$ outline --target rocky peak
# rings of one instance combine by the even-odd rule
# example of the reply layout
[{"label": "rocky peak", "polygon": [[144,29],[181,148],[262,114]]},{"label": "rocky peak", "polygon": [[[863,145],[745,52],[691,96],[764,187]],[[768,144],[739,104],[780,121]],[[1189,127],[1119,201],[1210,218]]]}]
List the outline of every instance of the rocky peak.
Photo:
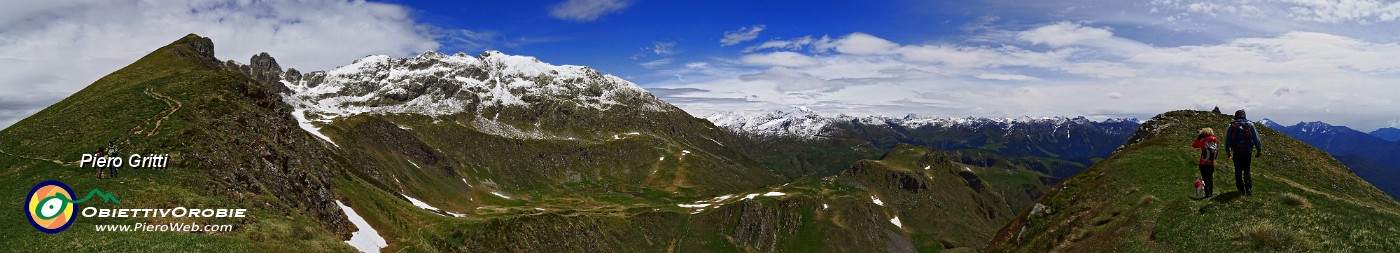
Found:
[{"label": "rocky peak", "polygon": [[[246,73],[255,80],[270,84],[276,84],[282,79],[283,71],[275,59],[265,52],[262,52],[251,57],[249,62],[248,69],[244,71]],[[287,88],[284,87],[278,91],[283,90]]]},{"label": "rocky peak", "polygon": [[164,47],[172,50],[174,56],[189,59],[195,64],[208,68],[215,69],[220,69],[220,63],[214,55],[214,46],[211,40],[205,37],[201,37],[195,34],[190,34]]},{"label": "rocky peak", "polygon": [[447,55],[437,52],[430,50],[422,53],[417,56],[417,58],[432,59],[439,59],[443,58],[448,57]]},{"label": "rocky peak", "polygon": [[250,78],[272,88],[274,92],[281,93],[287,93],[292,91],[283,83],[283,80],[301,80],[302,78],[300,73],[294,69],[284,72],[280,66],[272,56],[266,52],[262,52],[251,57],[247,65],[241,64],[230,60],[223,63],[224,67],[231,70],[236,70],[246,75]]},{"label": "rocky peak", "polygon": [[249,65],[253,70],[261,72],[280,72],[282,71],[279,64],[277,63],[275,59],[265,52],[262,52],[253,56],[252,56],[249,62]]},{"label": "rocky peak", "polygon": [[213,42],[208,38],[199,36],[199,35],[191,33],[179,40],[182,43],[189,47],[193,51],[199,55],[211,59],[215,59],[214,46]]}]

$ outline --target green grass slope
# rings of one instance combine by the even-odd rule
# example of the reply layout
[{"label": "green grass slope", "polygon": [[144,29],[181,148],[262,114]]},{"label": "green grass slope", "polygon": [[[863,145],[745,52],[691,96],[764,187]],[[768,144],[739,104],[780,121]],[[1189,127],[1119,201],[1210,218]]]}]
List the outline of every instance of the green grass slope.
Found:
[{"label": "green grass slope", "polygon": [[1245,252],[1312,251],[1335,252],[1389,252],[1400,248],[1400,204],[1358,177],[1324,152],[1267,128],[1259,128],[1265,150],[1262,158],[1256,158],[1253,166],[1254,192],[1252,196],[1235,192],[1233,168],[1228,160],[1222,160],[1215,175],[1216,196],[1209,199],[1193,199],[1194,190],[1191,184],[1197,176],[1195,151],[1188,146],[1200,128],[1223,129],[1231,120],[1230,116],[1199,111],[1174,111],[1159,115],[1144,124],[1127,145],[1110,157],[1057,186],[1039,200],[1040,205],[1003,227],[987,248],[991,252]]},{"label": "green grass slope", "polygon": [[[0,247],[10,249],[35,248],[82,251],[299,251],[303,249],[350,250],[340,239],[353,229],[333,201],[329,178],[332,156],[322,144],[296,126],[286,109],[267,88],[236,72],[223,70],[213,55],[213,44],[207,39],[192,34],[156,50],[136,62],[106,76],[69,97],[13,125],[0,132],[0,184],[9,185],[0,189],[0,206],[20,207],[29,187],[44,180],[60,180],[81,193],[97,188],[114,195],[122,204],[93,201],[82,205],[110,208],[249,208],[250,219],[77,218],[69,230],[50,236],[28,226],[24,212],[0,212]],[[95,169],[77,167],[80,154],[93,152],[111,140],[127,145],[122,154],[171,154],[169,170],[124,169],[119,178],[96,180]],[[142,223],[196,222],[202,224],[234,224],[235,231],[215,233],[151,232],[95,232],[95,224],[131,224]]]},{"label": "green grass slope", "polygon": [[884,203],[885,212],[893,217],[899,217],[915,248],[922,252],[959,248],[980,248],[1001,225],[1015,217],[1018,211],[1032,204],[1032,200],[1046,190],[1044,183],[1045,175],[1011,163],[1005,163],[984,167],[962,163],[961,153],[935,150],[899,143],[879,160],[861,160],[835,178],[836,182],[866,190],[870,195]]},{"label": "green grass slope", "polygon": [[588,252],[858,252],[886,251],[907,252],[973,251],[984,246],[1000,225],[1015,217],[1015,212],[1031,204],[1034,197],[1046,190],[1042,182],[1045,175],[1005,162],[988,168],[959,163],[959,154],[901,144],[880,160],[860,160],[838,175],[822,179],[803,178],[789,183],[709,196],[688,198],[675,196],[648,198],[625,192],[588,196],[554,193],[523,197],[508,201],[476,194],[479,203],[464,217],[449,217],[402,204],[392,191],[382,191],[354,172],[337,177],[337,186],[378,231],[391,239],[390,251],[542,252],[547,251]]}]

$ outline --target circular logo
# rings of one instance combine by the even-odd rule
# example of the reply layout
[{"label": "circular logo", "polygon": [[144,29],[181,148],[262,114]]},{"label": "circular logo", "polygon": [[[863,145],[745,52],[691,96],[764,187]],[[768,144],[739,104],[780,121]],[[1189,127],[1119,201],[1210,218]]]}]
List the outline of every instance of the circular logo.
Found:
[{"label": "circular logo", "polygon": [[34,186],[25,202],[25,206],[30,223],[36,230],[51,234],[60,232],[66,229],[73,223],[76,206],[73,202],[73,191],[66,185],[58,181],[48,180]]}]

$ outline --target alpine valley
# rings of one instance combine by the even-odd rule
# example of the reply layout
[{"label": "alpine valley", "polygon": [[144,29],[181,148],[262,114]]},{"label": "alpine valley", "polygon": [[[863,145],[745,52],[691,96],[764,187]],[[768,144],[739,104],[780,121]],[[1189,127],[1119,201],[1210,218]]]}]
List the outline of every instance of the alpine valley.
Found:
[{"label": "alpine valley", "polygon": [[[283,68],[268,53],[254,55],[247,64],[214,58],[214,42],[191,33],[0,132],[0,184],[21,186],[0,189],[4,196],[23,196],[34,183],[57,179],[80,191],[99,188],[122,201],[82,203],[97,208],[245,208],[247,218],[192,218],[177,221],[235,225],[231,232],[101,232],[95,225],[177,222],[166,217],[77,218],[69,230],[50,236],[21,225],[0,227],[0,248],[40,247],[58,251],[381,252],[772,252],[1185,251],[1207,245],[1219,250],[1385,251],[1398,248],[1400,205],[1325,153],[1294,139],[1270,134],[1273,146],[1259,171],[1259,194],[1253,197],[1223,196],[1210,200],[1189,200],[1184,179],[1194,174],[1188,135],[1195,128],[1229,120],[1222,115],[1191,111],[1169,112],[1142,123],[1135,119],[1029,118],[1004,119],[819,115],[804,108],[761,114],[722,113],[699,119],[628,81],[582,66],[546,64],[534,58],[489,51],[475,55],[428,52],[412,57],[369,56],[333,69],[309,72]],[[124,146],[124,153],[169,153],[169,170],[124,169],[118,178],[96,179],[92,168],[79,168],[78,157],[110,142]],[[1196,234],[1187,229],[1250,216],[1263,223],[1231,222],[1222,230]],[[4,212],[0,223],[25,224],[23,212]],[[23,198],[0,199],[2,206],[23,206]],[[1365,217],[1378,222],[1341,222],[1346,217]]]}]

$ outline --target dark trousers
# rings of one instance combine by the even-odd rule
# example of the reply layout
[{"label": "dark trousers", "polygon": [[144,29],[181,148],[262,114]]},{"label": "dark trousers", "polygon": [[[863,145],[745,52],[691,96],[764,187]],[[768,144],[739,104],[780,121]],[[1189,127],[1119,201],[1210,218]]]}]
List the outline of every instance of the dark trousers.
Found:
[{"label": "dark trousers", "polygon": [[1207,196],[1213,196],[1213,174],[1215,170],[1215,165],[1199,165],[1199,170],[1201,174],[1201,179],[1204,184],[1204,191]]},{"label": "dark trousers", "polygon": [[1237,152],[1233,156],[1233,163],[1235,167],[1235,181],[1237,190],[1243,192],[1252,192],[1252,182],[1250,170],[1250,166],[1252,161],[1252,151],[1246,151],[1245,153],[1241,154]]}]

